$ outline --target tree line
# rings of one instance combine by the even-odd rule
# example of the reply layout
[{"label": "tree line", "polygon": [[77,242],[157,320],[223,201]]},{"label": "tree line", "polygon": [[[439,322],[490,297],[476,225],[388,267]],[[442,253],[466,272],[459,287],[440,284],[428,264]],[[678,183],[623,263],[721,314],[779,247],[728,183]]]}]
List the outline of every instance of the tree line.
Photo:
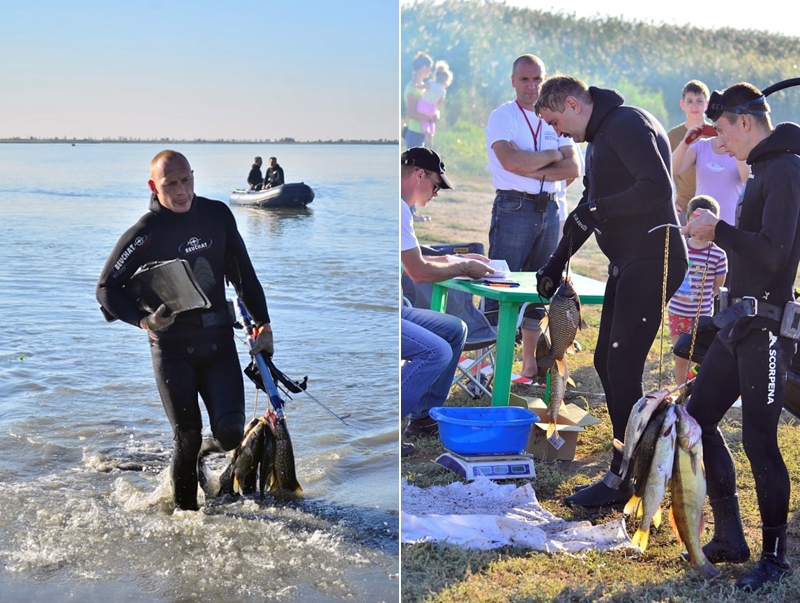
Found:
[{"label": "tree line", "polygon": [[[435,60],[446,60],[455,76],[442,110],[442,130],[468,123],[483,128],[490,112],[501,103],[514,98],[510,82],[511,63],[519,54],[528,53],[537,54],[545,63],[549,75],[558,72],[577,77],[592,85],[617,89],[624,95],[627,103],[639,106],[651,112],[668,128],[684,121],[685,117],[679,105],[682,86],[691,79],[700,79],[713,91],[744,80],[762,88],[784,79],[800,76],[800,38],[726,28],[686,27],[626,21],[619,18],[586,18],[513,7],[485,0],[449,0],[439,3],[426,0],[402,7],[401,75],[403,86],[411,78],[411,62],[418,51],[424,51]],[[773,122],[790,121],[800,122],[800,87],[794,87],[769,96]]]}]

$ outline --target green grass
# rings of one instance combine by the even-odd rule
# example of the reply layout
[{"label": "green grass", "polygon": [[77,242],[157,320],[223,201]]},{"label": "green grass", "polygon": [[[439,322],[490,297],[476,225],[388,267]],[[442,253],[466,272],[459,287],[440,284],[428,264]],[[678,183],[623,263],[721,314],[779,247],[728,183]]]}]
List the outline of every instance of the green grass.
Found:
[{"label": "green grass", "polygon": [[[475,551],[434,543],[402,546],[402,602],[458,603],[562,601],[647,602],[779,602],[800,601],[800,571],[780,585],[767,587],[754,596],[735,591],[732,584],[754,564],[720,565],[721,575],[710,583],[700,579],[682,558],[674,535],[666,520],[659,529],[651,529],[650,543],[645,554],[626,551],[571,554],[551,554],[506,547],[491,551]],[[580,434],[574,462],[536,460],[536,477],[531,481],[540,503],[549,511],[569,521],[589,520],[596,524],[621,517],[621,511],[604,509],[599,512],[565,506],[561,501],[580,484],[590,483],[600,478],[610,464],[612,428],[602,395],[576,395],[569,392],[566,400],[586,407],[601,421]],[[735,459],[745,532],[755,560],[761,553],[760,522],[752,475],[741,444],[741,411],[732,408],[720,425]],[[788,556],[797,565],[800,561],[800,520],[796,514],[800,504],[800,424],[786,412],[779,428],[779,439],[793,488],[790,502]],[[462,240],[453,208],[460,206],[459,214],[476,215],[478,206],[491,201],[491,195],[475,193],[487,187],[484,176],[480,182],[465,179],[446,204],[431,207],[432,222],[419,223],[418,234],[449,230],[452,241]],[[437,439],[418,442],[418,454],[401,460],[401,476],[419,487],[447,484],[461,478],[432,462],[444,450]],[[584,392],[603,392],[592,364],[600,313],[599,307],[586,307],[583,312],[589,328],[577,336],[585,350],[567,358],[577,389]],[[646,391],[659,387],[659,374],[663,385],[671,384],[673,364],[668,341],[662,358],[658,339],[649,356],[643,379]],[[595,246],[586,245],[574,259],[578,272],[602,279],[606,262]],[[446,405],[461,406],[488,406],[488,398],[473,400],[455,387]],[[541,390],[513,384],[512,392],[527,396],[542,396]],[[709,540],[713,531],[713,518],[706,506],[706,526],[702,542]],[[521,367],[520,348],[516,349],[514,371],[518,373]],[[629,535],[636,529],[631,520],[627,520]]]}]

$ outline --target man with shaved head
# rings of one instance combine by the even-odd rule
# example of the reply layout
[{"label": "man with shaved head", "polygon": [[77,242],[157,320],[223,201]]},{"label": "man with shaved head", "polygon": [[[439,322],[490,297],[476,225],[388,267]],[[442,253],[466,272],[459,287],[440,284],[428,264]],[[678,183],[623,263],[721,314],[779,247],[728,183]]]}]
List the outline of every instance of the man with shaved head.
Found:
[{"label": "man with shaved head", "polygon": [[[185,155],[166,149],[151,160],[149,185],[152,193],[148,212],[120,238],[105,265],[98,281],[96,295],[108,320],[120,319],[147,332],[157,385],[164,409],[173,428],[175,445],[171,466],[175,507],[184,510],[197,510],[198,458],[202,443],[202,421],[198,398],[202,398],[208,413],[214,440],[203,447],[209,450],[228,451],[240,444],[244,427],[244,385],[232,328],[235,320],[225,296],[225,280],[230,282],[260,329],[256,344],[250,353],[273,353],[272,332],[265,297],[232,213],[226,204],[194,195],[193,171]],[[170,313],[163,302],[153,312],[145,308],[130,279],[144,265],[178,259],[186,260],[197,283],[210,302],[210,307]]]},{"label": "man with shaved head", "polygon": [[[512,63],[511,84],[515,91],[515,99],[504,103],[491,113],[485,130],[489,166],[496,191],[492,212],[489,236],[489,258],[506,260],[511,271],[537,271],[549,258],[558,243],[559,225],[558,195],[566,186],[566,182],[579,176],[579,164],[573,141],[560,135],[534,112],[534,107],[546,75],[545,65],[539,57],[524,53]],[[544,316],[543,306],[536,305],[528,308],[521,325],[523,349],[522,377],[535,379],[539,370],[534,352],[541,333],[540,321]],[[497,301],[486,299],[486,310],[497,308]]]}]

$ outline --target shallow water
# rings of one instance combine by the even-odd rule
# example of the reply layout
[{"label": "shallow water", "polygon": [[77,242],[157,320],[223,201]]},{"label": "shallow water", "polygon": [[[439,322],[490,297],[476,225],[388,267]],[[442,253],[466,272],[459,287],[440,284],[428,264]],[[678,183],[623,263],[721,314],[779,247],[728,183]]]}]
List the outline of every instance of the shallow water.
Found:
[{"label": "shallow water", "polygon": [[[327,601],[332,600],[395,601],[398,596],[398,400],[396,147],[372,145],[169,145],[185,153],[194,167],[197,194],[227,201],[230,189],[242,187],[254,155],[277,155],[289,181],[306,181],[318,195],[307,211],[263,210],[231,205],[266,294],[275,331],[277,366],[293,378],[309,377],[309,391],[338,414],[354,414],[345,427],[305,395],[295,395],[286,408],[304,497],[288,503],[249,497],[206,500],[201,513],[173,513],[167,468],[172,446],[170,427],[159,402],[144,333],[128,325],[103,321],[93,294],[97,276],[116,239],[146,211],[149,160],[164,145],[136,144],[50,145],[0,143],[0,285],[2,328],[0,343],[0,600],[161,601]],[[263,413],[267,398],[246,381],[246,409]],[[225,466],[221,456],[207,463],[211,479]],[[247,364],[244,344],[239,356]]]}]

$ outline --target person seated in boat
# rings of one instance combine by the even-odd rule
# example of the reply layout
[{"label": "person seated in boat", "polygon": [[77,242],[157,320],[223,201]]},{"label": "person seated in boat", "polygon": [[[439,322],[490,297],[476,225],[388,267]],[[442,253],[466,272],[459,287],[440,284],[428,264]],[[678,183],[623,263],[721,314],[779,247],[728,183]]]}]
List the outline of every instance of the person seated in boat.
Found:
[{"label": "person seated in boat", "polygon": [[267,189],[283,185],[285,181],[283,168],[277,163],[276,157],[269,157],[269,163],[270,167],[266,171],[265,179],[263,188]]},{"label": "person seated in boat", "polygon": [[261,170],[262,163],[262,159],[260,156],[256,156],[248,176],[247,181],[249,185],[249,190],[254,191],[261,190],[264,180]]}]

